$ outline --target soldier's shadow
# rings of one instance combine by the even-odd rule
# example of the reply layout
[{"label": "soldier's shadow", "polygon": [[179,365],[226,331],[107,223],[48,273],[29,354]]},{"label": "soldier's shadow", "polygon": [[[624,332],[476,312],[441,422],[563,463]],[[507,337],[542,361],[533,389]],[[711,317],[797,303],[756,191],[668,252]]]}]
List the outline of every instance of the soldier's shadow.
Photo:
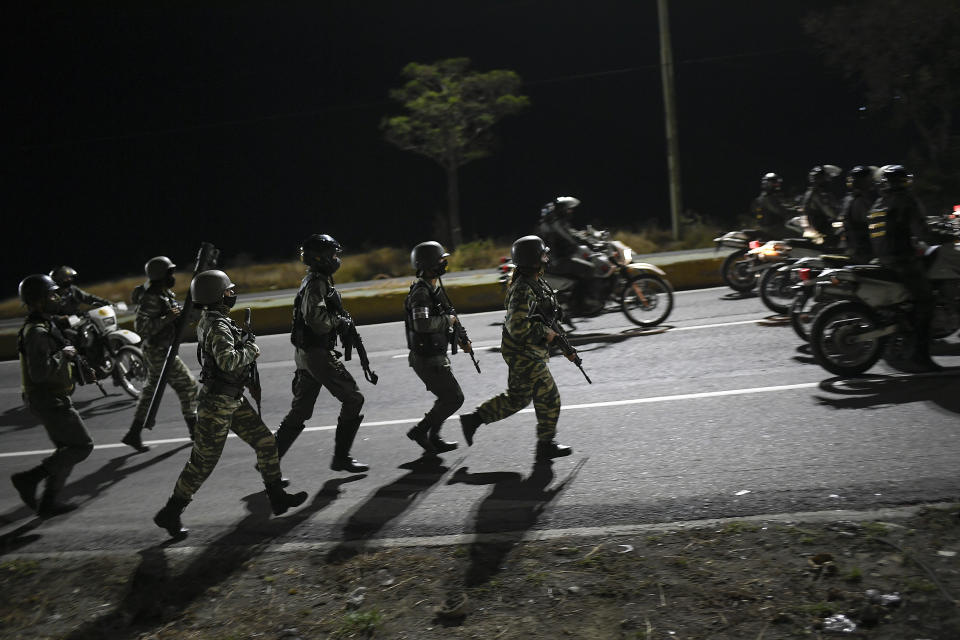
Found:
[{"label": "soldier's shadow", "polygon": [[137,400],[127,395],[113,394],[106,396],[99,395],[95,397],[77,401],[73,404],[83,418],[88,419],[93,417],[112,414],[134,407],[136,404]]},{"label": "soldier's shadow", "polygon": [[[95,471],[70,483],[62,490],[61,498],[79,507],[96,498],[102,493],[125,479],[129,476],[175,455],[183,449],[192,446],[190,442],[152,457],[139,464],[127,467],[123,466],[135,453],[126,454],[112,458]],[[16,529],[0,536],[0,555],[19,549],[40,538],[39,535],[29,533],[38,527],[46,519],[35,517]],[[0,525],[10,524],[22,518],[34,515],[34,512],[24,505],[0,515]],[[58,517],[69,518],[72,511]]]},{"label": "soldier's shadow", "polygon": [[[347,517],[342,529],[342,539],[326,556],[327,563],[341,563],[361,553],[369,540],[382,530],[385,526],[408,510],[439,482],[444,475],[451,467],[444,466],[443,461],[438,457],[424,457],[399,466],[410,471],[409,472],[378,490]],[[452,465],[460,464],[462,458]]]},{"label": "soldier's shadow", "polygon": [[838,409],[874,409],[917,402],[931,403],[943,411],[953,414],[960,413],[960,396],[956,392],[957,380],[955,375],[923,374],[911,377],[902,376],[872,376],[868,378],[833,378],[825,380],[819,385],[822,390],[843,397],[814,396],[820,405]]},{"label": "soldier's shadow", "polygon": [[71,640],[105,640],[138,637],[140,632],[155,630],[157,620],[177,617],[196,599],[227,579],[238,569],[265,550],[276,539],[286,535],[337,499],[341,485],[363,479],[365,475],[353,476],[328,480],[310,502],[291,515],[280,518],[271,518],[270,506],[263,491],[243,497],[249,514],[222,536],[206,545],[201,553],[195,556],[184,569],[175,573],[170,566],[164,549],[177,541],[169,540],[140,551],[141,560],[130,582],[130,589],[115,609],[73,631],[66,639]]},{"label": "soldier's shadow", "polygon": [[0,414],[0,433],[4,434],[24,430],[31,429],[40,425],[40,421],[24,406],[21,404],[6,410]]}]

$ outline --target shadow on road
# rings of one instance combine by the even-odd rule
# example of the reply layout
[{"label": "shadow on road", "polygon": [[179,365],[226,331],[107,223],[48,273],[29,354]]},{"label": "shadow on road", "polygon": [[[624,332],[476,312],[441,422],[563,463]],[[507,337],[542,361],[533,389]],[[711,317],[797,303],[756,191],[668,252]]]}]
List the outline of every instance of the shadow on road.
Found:
[{"label": "shadow on road", "polygon": [[0,433],[4,434],[33,428],[40,425],[40,421],[24,406],[21,404],[6,410],[0,414]]},{"label": "shadow on road", "polygon": [[844,397],[839,398],[816,395],[815,399],[822,405],[837,409],[873,409],[916,402],[925,402],[934,404],[942,410],[953,414],[960,413],[960,396],[957,392],[957,375],[920,374],[913,376],[872,376],[868,378],[831,378],[820,383],[820,388],[824,391]]},{"label": "shadow on road", "polygon": [[760,297],[759,294],[755,288],[744,292],[732,291],[724,295],[720,296],[719,300],[740,300]]},{"label": "shadow on road", "polygon": [[83,418],[87,419],[103,415],[107,415],[135,407],[137,400],[125,394],[121,394],[117,393],[106,396],[101,395],[91,398],[74,402],[74,405]]},{"label": "shadow on road", "polygon": [[401,515],[412,507],[440,482],[441,478],[452,468],[462,463],[463,458],[458,459],[451,467],[444,466],[440,457],[423,457],[415,461],[399,466],[410,471],[401,477],[377,490],[374,494],[351,513],[343,526],[341,542],[327,553],[326,559],[328,563],[341,563],[361,553],[367,541],[372,538],[390,522]]},{"label": "shadow on road", "polygon": [[[66,640],[118,640],[133,637],[156,627],[156,621],[176,619],[196,599],[231,576],[235,571],[260,554],[275,540],[288,534],[318,512],[333,503],[340,494],[340,485],[366,478],[363,474],[329,480],[310,502],[288,517],[272,518],[269,504],[263,492],[247,495],[244,499],[249,515],[237,523],[230,531],[203,548],[183,570],[175,573],[168,563],[165,548],[175,543],[172,539],[140,551],[141,560],[130,581],[130,589],[115,609],[85,624],[66,636]],[[157,529],[158,536],[163,534]]]}]

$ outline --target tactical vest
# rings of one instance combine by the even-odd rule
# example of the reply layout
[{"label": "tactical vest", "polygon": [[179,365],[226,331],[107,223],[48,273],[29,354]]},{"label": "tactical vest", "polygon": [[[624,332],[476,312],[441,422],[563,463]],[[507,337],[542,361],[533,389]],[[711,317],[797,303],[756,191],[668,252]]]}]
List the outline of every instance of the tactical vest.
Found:
[{"label": "tactical vest", "polygon": [[59,350],[65,347],[68,343],[59,328],[51,320],[30,313],[18,334],[17,343],[21,372],[22,390],[25,395],[29,396],[37,392],[59,394],[70,394],[74,387],[73,377],[74,369],[69,363],[65,362],[66,369],[61,384],[52,383],[40,384],[33,381],[29,374],[27,363],[27,356],[24,345],[25,335],[30,327],[40,325],[45,325],[49,334],[53,339]]},{"label": "tactical vest", "polygon": [[[538,278],[532,281],[523,282],[520,276],[516,275],[514,280],[509,287],[504,306],[509,309],[511,301],[519,288],[524,287],[531,289],[534,294],[539,313],[547,317],[556,317],[560,319],[561,310],[558,302],[551,289]],[[507,329],[506,322],[502,329],[502,336],[507,345],[516,348],[520,348],[527,343],[526,339],[521,340],[513,337]]]},{"label": "tactical vest", "polygon": [[302,311],[302,303],[307,287],[321,275],[311,271],[305,277],[302,282],[294,301],[292,327],[290,337],[291,343],[297,348],[306,350],[315,348],[334,349],[336,337],[334,332],[327,334],[319,334],[314,331],[306,324]]},{"label": "tactical vest", "polygon": [[[197,358],[201,367],[201,371],[199,381],[213,393],[238,398],[242,395],[246,385],[249,381],[252,371],[250,366],[245,367],[239,372],[228,372],[223,370],[217,365],[215,357],[205,349],[205,345],[208,333],[199,337],[197,348]],[[235,345],[241,344],[242,330],[228,317],[224,317],[233,337]]]},{"label": "tactical vest", "polygon": [[[417,279],[410,287],[410,292],[405,301],[405,322],[407,346],[415,355],[424,356],[441,356],[446,354],[448,342],[447,334],[438,332],[423,333],[415,330],[414,320],[441,316],[447,313],[446,308],[436,291],[431,289],[428,283],[421,279]],[[431,303],[429,307],[413,307],[413,292],[419,288],[425,289],[429,295]]]},{"label": "tactical vest", "polygon": [[[135,320],[134,327],[137,332],[142,335],[145,345],[156,348],[166,348],[172,343],[176,335],[178,323],[173,321],[153,336],[147,334],[140,322],[139,308]],[[150,287],[143,292],[139,299],[140,307],[147,301],[147,296],[156,296],[160,301],[160,306],[166,308],[161,311],[161,317],[175,308],[183,310],[172,292],[159,288]]]}]

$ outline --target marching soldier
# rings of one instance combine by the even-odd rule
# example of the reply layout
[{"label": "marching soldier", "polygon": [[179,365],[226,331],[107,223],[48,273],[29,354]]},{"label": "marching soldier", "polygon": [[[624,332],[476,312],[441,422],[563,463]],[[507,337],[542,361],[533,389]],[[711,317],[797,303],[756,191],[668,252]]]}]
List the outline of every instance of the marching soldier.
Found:
[{"label": "marching soldier", "polygon": [[302,504],[307,498],[307,492],[292,494],[285,493],[274,437],[243,394],[260,351],[252,336],[244,333],[227,314],[236,301],[235,286],[224,271],[210,270],[198,274],[191,283],[191,295],[194,302],[204,307],[197,329],[199,358],[201,363],[201,388],[198,395],[198,417],[191,456],[180,475],[171,496],[166,504],[154,517],[154,522],[174,537],[181,537],[188,532],[182,525],[180,516],[194,495],[213,470],[220,457],[229,431],[233,431],[256,451],[259,469],[264,482],[273,513],[279,515]]},{"label": "marching soldier", "polygon": [[[438,278],[446,272],[448,254],[439,242],[429,241],[417,245],[410,254],[417,276],[405,301],[405,327],[409,353],[408,362],[429,391],[437,397],[435,403],[420,422],[407,432],[407,437],[421,446],[428,456],[457,449],[457,443],[445,441],[440,437],[440,430],[445,420],[462,406],[464,398],[461,388],[453,374],[447,354],[450,332],[459,319],[450,312],[438,284]],[[471,350],[470,343],[460,345],[466,352]]]},{"label": "marching soldier", "polygon": [[[74,466],[88,457],[94,447],[92,439],[70,398],[74,389],[73,370],[77,356],[76,348],[69,344],[50,317],[59,311],[61,302],[56,284],[48,275],[36,274],[25,278],[19,285],[19,295],[28,308],[29,313],[18,335],[18,347],[21,369],[23,398],[27,407],[42,423],[55,447],[54,453],[30,470],[13,474],[10,479],[24,503],[42,516],[49,516],[71,510],[72,506],[57,502],[57,498]],[[38,505],[36,495],[39,483],[45,479],[45,488]]]},{"label": "marching soldier", "polygon": [[[561,406],[558,390],[548,367],[549,345],[557,334],[541,322],[535,322],[528,318],[531,306],[536,304],[539,309],[556,308],[557,301],[551,288],[541,277],[548,260],[549,249],[540,237],[532,235],[519,238],[512,246],[511,254],[516,270],[508,289],[505,302],[506,312],[500,352],[509,368],[508,390],[484,402],[471,413],[460,416],[463,433],[468,446],[472,445],[474,435],[480,425],[495,422],[514,414],[533,401],[537,420],[536,460],[540,462],[572,454],[572,448],[557,443],[554,439]],[[566,356],[572,361],[576,355]]]},{"label": "marching soldier", "polygon": [[64,265],[53,269],[49,275],[59,288],[60,303],[58,309],[55,313],[62,315],[75,315],[79,312],[81,303],[94,307],[109,305],[110,301],[85,291],[74,284],[78,275],[77,271],[71,267]]},{"label": "marching soldier", "polygon": [[335,435],[335,448],[330,468],[335,471],[366,472],[369,467],[351,457],[350,452],[363,417],[360,413],[364,400],[353,377],[347,370],[334,348],[337,335],[349,320],[341,315],[341,302],[332,277],[341,265],[342,246],[333,238],[325,234],[313,234],[304,241],[300,249],[301,260],[308,269],[294,302],[294,313],[291,341],[295,347],[296,370],[293,381],[293,397],[290,410],[281,422],[275,435],[279,457],[283,457],[304,428],[304,424],[311,416],[321,388],[325,387],[341,404]]},{"label": "marching soldier", "polygon": [[[142,443],[141,433],[165,361],[168,349],[175,337],[177,323],[182,307],[177,301],[172,289],[175,283],[175,264],[166,256],[158,256],[149,260],[144,267],[148,282],[139,296],[134,328],[143,339],[143,353],[148,371],[147,380],[140,395],[132,423],[122,442],[143,453],[150,448]],[[197,416],[197,382],[179,356],[175,356],[167,380],[180,399],[181,409],[191,439],[193,439]]]}]

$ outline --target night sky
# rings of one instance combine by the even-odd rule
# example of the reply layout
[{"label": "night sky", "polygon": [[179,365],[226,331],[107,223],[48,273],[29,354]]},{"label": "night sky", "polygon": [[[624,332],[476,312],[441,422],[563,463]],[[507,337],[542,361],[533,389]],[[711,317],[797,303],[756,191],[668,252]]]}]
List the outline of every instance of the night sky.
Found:
[{"label": "night sky", "polygon": [[[6,10],[3,31],[3,149],[7,164],[1,198],[6,235],[0,298],[14,295],[19,278],[65,262],[81,271],[81,283],[140,271],[147,258],[162,253],[189,265],[201,239],[215,242],[226,258],[291,259],[300,240],[311,232],[330,232],[350,249],[388,244],[410,246],[431,236],[433,217],[445,209],[444,172],[430,161],[387,145],[379,129],[380,118],[400,111],[388,97],[406,63],[466,56],[477,70],[512,69],[521,76],[532,107],[498,125],[500,150],[461,169],[461,208],[466,236],[516,237],[532,230],[541,204],[560,194],[581,198],[580,221],[621,227],[670,222],[655,0],[325,1],[309,3],[20,3],[16,14]],[[684,206],[719,221],[733,221],[748,205],[765,171],[781,172],[789,190],[804,187],[808,168],[821,162],[849,166],[904,161],[909,140],[897,139],[859,111],[860,93],[823,65],[800,21],[807,11],[836,2],[781,0],[673,0],[670,4],[675,59]]]}]

